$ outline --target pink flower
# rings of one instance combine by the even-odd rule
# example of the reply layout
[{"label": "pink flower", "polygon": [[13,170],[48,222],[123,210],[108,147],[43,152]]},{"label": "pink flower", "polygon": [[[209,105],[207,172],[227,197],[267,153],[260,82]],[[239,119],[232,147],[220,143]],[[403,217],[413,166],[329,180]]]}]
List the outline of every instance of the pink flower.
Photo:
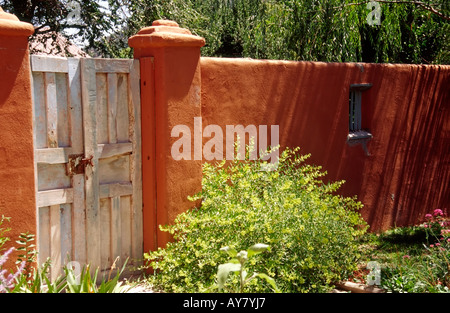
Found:
[{"label": "pink flower", "polygon": [[437,248],[438,247],[440,246],[440,243],[437,243],[435,244]]},{"label": "pink flower", "polygon": [[404,254],[403,259],[410,259],[410,256],[409,255],[405,255]]},{"label": "pink flower", "polygon": [[16,248],[12,247],[6,251],[3,256],[0,256],[0,267],[7,261],[8,257],[15,249]]},{"label": "pink flower", "polygon": [[441,209],[438,209],[434,210],[433,215],[435,216],[439,216],[437,215],[442,216],[443,215],[443,211]]},{"label": "pink flower", "polygon": [[426,214],[425,217],[427,219],[432,219],[432,215],[430,214]]},{"label": "pink flower", "polygon": [[[22,261],[20,266],[16,273],[14,274],[9,274],[8,277],[5,277],[6,272],[7,273],[6,269],[1,270],[0,273],[0,293],[6,292],[8,288],[9,289],[14,287],[14,283],[17,277],[21,274],[25,267],[25,261]],[[14,249],[15,248],[11,248],[2,256],[0,256],[0,267],[5,263],[9,255]]]},{"label": "pink flower", "polygon": [[430,248],[433,248],[435,246],[432,244],[431,243]]}]

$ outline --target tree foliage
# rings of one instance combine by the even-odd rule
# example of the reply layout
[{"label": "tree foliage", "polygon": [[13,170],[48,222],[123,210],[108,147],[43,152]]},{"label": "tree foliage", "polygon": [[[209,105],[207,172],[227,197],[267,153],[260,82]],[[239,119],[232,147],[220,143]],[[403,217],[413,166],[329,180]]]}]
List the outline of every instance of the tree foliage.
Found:
[{"label": "tree foliage", "polygon": [[128,0],[130,26],[133,32],[157,19],[171,19],[177,21],[180,25],[205,38],[207,43],[202,52],[204,56],[217,56],[337,62],[379,62],[402,63],[449,63],[450,6],[447,0],[419,1],[378,1],[382,16],[379,25],[370,25],[367,20],[374,8],[369,6],[370,1],[342,0],[211,0],[203,1],[185,0],[146,0],[142,1]]},{"label": "tree foliage", "polygon": [[4,11],[14,14],[22,21],[30,23],[35,26],[35,33],[30,37],[30,41],[39,36],[40,40],[45,40],[49,38],[56,40],[57,34],[62,35],[68,39],[73,40],[77,39],[91,54],[104,55],[106,51],[105,46],[105,40],[115,29],[122,21],[116,14],[112,14],[108,9],[108,1],[70,0],[0,0],[0,5]]},{"label": "tree foliage", "polygon": [[[382,0],[378,1],[352,0],[190,0],[99,0],[95,1],[81,0],[0,0],[0,7],[17,15],[22,20],[32,22],[40,32],[47,26],[52,30],[58,31],[72,29],[73,36],[81,38],[92,53],[108,57],[131,57],[131,50],[127,44],[127,39],[143,27],[148,26],[156,19],[169,19],[177,21],[181,26],[206,39],[206,45],[202,50],[203,56],[246,57],[264,59],[276,59],[339,62],[435,63],[450,64],[450,5],[448,0],[428,0],[416,1]],[[381,15],[379,23],[368,23],[368,17],[375,12],[374,4],[379,5]],[[70,23],[68,16],[79,17]]]}]

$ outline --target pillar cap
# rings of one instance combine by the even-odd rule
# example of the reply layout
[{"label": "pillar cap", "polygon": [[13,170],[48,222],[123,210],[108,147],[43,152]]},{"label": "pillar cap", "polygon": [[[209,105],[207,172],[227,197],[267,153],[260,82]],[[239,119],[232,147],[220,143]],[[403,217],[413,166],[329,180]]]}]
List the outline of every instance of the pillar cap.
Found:
[{"label": "pillar cap", "polygon": [[201,37],[193,35],[188,29],[182,28],[174,21],[168,20],[157,20],[152,23],[152,26],[143,28],[135,35],[129,38],[128,42],[130,47],[134,48],[157,47],[201,47],[205,45],[205,39]]},{"label": "pillar cap", "polygon": [[29,36],[34,33],[34,27],[31,23],[21,22],[15,15],[8,13],[4,12],[0,6],[0,36]]}]

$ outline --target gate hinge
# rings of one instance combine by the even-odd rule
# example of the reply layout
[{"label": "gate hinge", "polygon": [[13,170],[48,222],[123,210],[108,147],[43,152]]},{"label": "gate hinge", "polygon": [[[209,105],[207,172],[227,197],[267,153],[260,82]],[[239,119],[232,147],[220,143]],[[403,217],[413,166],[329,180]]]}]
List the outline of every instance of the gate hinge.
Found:
[{"label": "gate hinge", "polygon": [[91,156],[87,158],[82,154],[73,154],[68,156],[69,160],[66,167],[67,171],[67,175],[71,177],[72,176],[76,174],[81,174],[85,173],[85,169],[88,165],[93,167],[93,161],[92,163],[93,156]]}]

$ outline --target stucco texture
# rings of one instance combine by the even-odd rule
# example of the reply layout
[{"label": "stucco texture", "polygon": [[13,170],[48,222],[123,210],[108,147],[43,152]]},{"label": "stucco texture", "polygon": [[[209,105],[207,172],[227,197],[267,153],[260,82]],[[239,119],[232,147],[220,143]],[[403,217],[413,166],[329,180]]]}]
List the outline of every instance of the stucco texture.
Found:
[{"label": "stucco texture", "polygon": [[35,191],[32,105],[28,43],[27,38],[35,30],[31,24],[19,22],[15,16],[5,13],[0,8],[0,140],[0,215],[11,218],[10,222],[1,226],[12,230],[5,234],[12,239],[7,246],[14,244],[20,233],[25,232],[36,234],[36,212]]},{"label": "stucco texture", "polygon": [[[449,90],[450,66],[336,63],[277,61],[241,59],[201,58],[202,110],[203,125],[216,124],[225,129],[225,125],[280,125],[280,148],[300,146],[302,154],[312,153],[309,162],[323,167],[328,173],[324,180],[346,180],[340,191],[344,196],[356,196],[365,205],[361,212],[373,231],[417,223],[427,213],[437,208],[446,211],[449,204],[449,149],[450,145],[448,113],[450,98]],[[349,92],[350,84],[372,83],[372,87],[362,94],[362,125],[372,133],[373,138],[367,142],[368,156],[360,145],[350,146],[347,142],[349,119]]]}]

